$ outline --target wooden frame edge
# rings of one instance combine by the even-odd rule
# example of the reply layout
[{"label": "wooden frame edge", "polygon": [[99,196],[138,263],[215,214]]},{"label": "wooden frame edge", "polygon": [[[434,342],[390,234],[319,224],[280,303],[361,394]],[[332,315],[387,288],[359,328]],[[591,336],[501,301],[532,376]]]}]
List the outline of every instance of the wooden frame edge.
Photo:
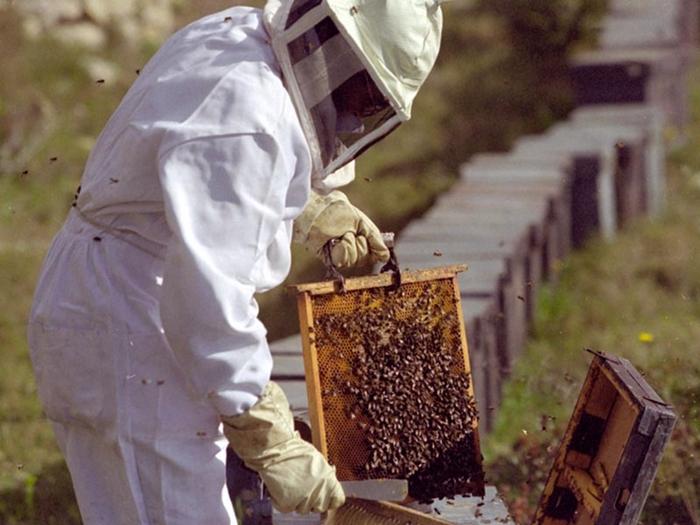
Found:
[{"label": "wooden frame edge", "polygon": [[302,350],[305,374],[305,381],[307,392],[309,417],[313,443],[320,452],[327,458],[327,448],[321,391],[318,363],[318,359],[316,351],[311,300],[308,293],[300,293],[297,298],[302,344]]},{"label": "wooden frame edge", "polygon": [[[402,284],[415,283],[444,278],[452,278],[458,273],[468,270],[466,264],[448,266],[406,271],[401,272],[401,278]],[[393,286],[395,283],[393,273],[380,273],[380,274],[361,277],[346,278],[345,283],[346,291],[354,291],[368,288],[385,287]],[[313,295],[323,295],[337,292],[336,281],[323,281],[321,282],[300,284],[288,286],[288,290],[297,294],[306,293]]]}]

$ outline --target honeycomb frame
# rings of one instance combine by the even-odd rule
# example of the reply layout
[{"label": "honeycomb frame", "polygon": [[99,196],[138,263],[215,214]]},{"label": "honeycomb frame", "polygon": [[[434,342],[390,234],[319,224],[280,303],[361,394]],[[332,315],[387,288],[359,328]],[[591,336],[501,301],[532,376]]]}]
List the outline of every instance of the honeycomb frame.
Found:
[{"label": "honeycomb frame", "polygon": [[[353,414],[349,407],[354,403],[351,395],[338,391],[339,374],[343,382],[353,380],[350,356],[353,352],[351,338],[343,338],[343,333],[334,334],[333,345],[325,344],[319,336],[319,320],[324,314],[338,312],[346,314],[357,312],[351,308],[382,308],[382,301],[398,300],[406,294],[413,296],[424,294],[434,297],[444,317],[430,319],[433,325],[449,320],[441,329],[453,343],[449,345],[454,356],[455,370],[470,377],[465,395],[475,401],[464,320],[461,305],[457,274],[466,270],[466,264],[403,272],[401,288],[394,290],[392,274],[385,274],[347,279],[345,293],[338,292],[335,282],[329,281],[292,286],[297,298],[308,399],[309,416],[313,443],[331,463],[336,466],[338,478],[342,480],[355,480],[370,479],[357,468],[368,461],[369,455],[362,427],[363,414]],[[473,462],[481,468],[481,458],[478,433],[478,417],[471,421],[474,457]],[[420,312],[403,312],[409,316]]]}]

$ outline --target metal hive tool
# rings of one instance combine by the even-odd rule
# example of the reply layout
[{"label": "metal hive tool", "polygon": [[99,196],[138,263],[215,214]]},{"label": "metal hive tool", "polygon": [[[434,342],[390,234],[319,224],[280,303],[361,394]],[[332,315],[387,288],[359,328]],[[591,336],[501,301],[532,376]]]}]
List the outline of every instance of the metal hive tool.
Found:
[{"label": "metal hive tool", "polygon": [[[297,293],[313,443],[336,468],[339,480],[357,480],[383,478],[408,478],[410,496],[422,500],[457,494],[483,495],[484,485],[478,434],[478,424],[465,332],[456,275],[467,267],[459,265],[402,273],[399,287],[391,274],[346,279],[342,293],[333,281],[293,286]],[[456,478],[446,465],[458,465],[465,477]],[[419,404],[415,406],[387,406],[387,398],[399,403]],[[386,437],[394,431],[396,437]]]}]

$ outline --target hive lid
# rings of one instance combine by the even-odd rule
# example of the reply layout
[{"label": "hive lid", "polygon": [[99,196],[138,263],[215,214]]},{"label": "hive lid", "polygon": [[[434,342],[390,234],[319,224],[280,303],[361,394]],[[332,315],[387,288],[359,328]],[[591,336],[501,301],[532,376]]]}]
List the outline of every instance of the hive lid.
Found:
[{"label": "hive lid", "polygon": [[628,360],[600,352],[593,352],[594,356],[541,499],[534,523],[538,525],[612,525],[637,523],[665,446],[670,437],[676,416],[671,407],[662,400]]}]

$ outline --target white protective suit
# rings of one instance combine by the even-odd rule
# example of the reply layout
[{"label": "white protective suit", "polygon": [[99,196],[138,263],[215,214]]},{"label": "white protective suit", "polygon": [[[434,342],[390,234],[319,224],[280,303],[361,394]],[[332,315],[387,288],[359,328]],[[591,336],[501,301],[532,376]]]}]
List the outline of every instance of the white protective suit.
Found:
[{"label": "white protective suit", "polygon": [[[289,489],[281,465],[296,465],[293,475],[305,475],[304,465],[326,461],[291,431],[282,409],[283,395],[260,397],[269,382],[272,361],[253,294],[278,286],[289,272],[292,222],[304,208],[312,185],[323,194],[350,180],[346,173],[329,175],[409,118],[412,100],[437,57],[442,17],[438,0],[407,2],[400,0],[269,0],[265,12],[239,6],[197,21],[171,37],[147,65],[106,126],[90,155],[73,210],[50,248],[38,284],[29,325],[29,343],[40,395],[70,469],[83,520],[89,524],[229,524],[235,521],[225,486],[225,440],[219,424],[223,417],[230,435],[283,436],[268,447],[250,438],[247,462],[275,479],[282,505],[324,508],[343,503],[331,466],[318,469],[322,502],[285,497]],[[351,244],[371,236],[365,220],[345,199],[331,198],[339,213],[318,212],[308,226],[325,218],[334,228],[345,216],[350,229],[309,228],[305,235],[322,244],[349,232]],[[273,456],[288,442],[287,455]],[[275,421],[264,419],[277,409]]]},{"label": "white protective suit", "polygon": [[225,485],[225,440],[220,430],[219,415],[237,415],[254,404],[269,380],[272,362],[253,294],[278,286],[289,272],[292,221],[302,209],[309,195],[311,163],[306,142],[262,24],[262,11],[239,7],[199,20],[174,35],[145,67],[100,136],[85,169],[77,202],[47,255],[30,318],[29,341],[41,399],[70,468],[83,519],[89,524],[235,524]]}]

